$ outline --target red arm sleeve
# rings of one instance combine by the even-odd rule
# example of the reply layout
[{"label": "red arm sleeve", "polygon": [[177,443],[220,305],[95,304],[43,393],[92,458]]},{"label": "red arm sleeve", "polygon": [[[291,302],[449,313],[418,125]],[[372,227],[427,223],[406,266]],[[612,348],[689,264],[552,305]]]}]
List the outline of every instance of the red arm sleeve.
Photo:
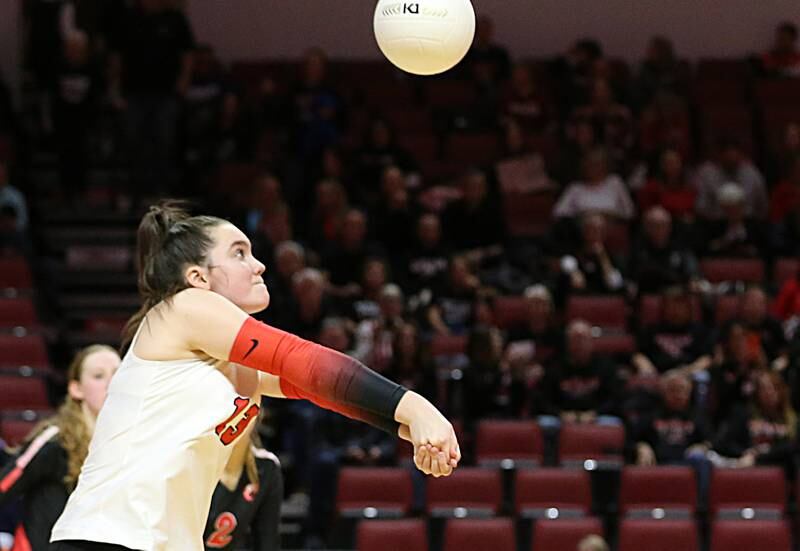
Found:
[{"label": "red arm sleeve", "polygon": [[229,361],[273,374],[281,378],[283,393],[290,397],[307,398],[329,409],[334,409],[348,416],[365,415],[393,421],[395,410],[406,389],[371,370],[353,358],[264,324],[252,318],[248,318],[241,327],[229,356]]}]

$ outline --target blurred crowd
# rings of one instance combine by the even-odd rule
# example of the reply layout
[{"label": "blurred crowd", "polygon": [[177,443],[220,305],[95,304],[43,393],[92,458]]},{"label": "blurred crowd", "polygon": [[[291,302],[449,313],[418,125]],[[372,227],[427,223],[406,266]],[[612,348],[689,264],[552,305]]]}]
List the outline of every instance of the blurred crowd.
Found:
[{"label": "blurred crowd", "polygon": [[[184,195],[237,223],[251,238],[256,256],[266,264],[271,303],[262,320],[356,357],[379,372],[432,398],[468,432],[482,417],[534,418],[551,435],[565,422],[624,425],[627,433],[626,460],[642,465],[678,463],[695,465],[702,485],[711,466],[781,465],[794,477],[798,405],[800,279],[796,273],[776,281],[776,259],[797,256],[800,233],[800,112],[759,126],[764,109],[755,90],[761,82],[797,83],[800,75],[797,25],[789,22],[777,26],[774,43],[748,58],[690,68],[667,37],[654,37],[636,65],[609,58],[598,39],[579,39],[556,59],[513,59],[487,16],[479,16],[475,43],[463,63],[441,78],[421,79],[393,72],[386,62],[368,64],[362,79],[319,49],[310,49],[299,63],[277,60],[226,67],[210,45],[197,43],[180,3],[173,0],[27,1],[26,98],[20,109],[13,109],[6,88],[0,87],[0,235],[3,245],[35,257],[36,210],[57,204],[105,206],[120,214],[138,210],[154,196]],[[343,464],[394,465],[398,456],[393,438],[301,403],[270,406],[270,447],[290,458],[289,490],[311,496],[310,539],[324,537],[338,469]],[[704,258],[761,260],[765,275],[756,282],[733,270],[723,278],[709,278],[702,268]],[[621,323],[611,328],[571,309],[583,297],[619,298]],[[51,153],[60,180],[33,204],[35,151]],[[517,232],[509,202],[537,197],[547,209],[526,214],[543,229],[530,235]],[[93,183],[92,171],[110,167],[118,178]],[[737,298],[731,315],[719,316],[720,297]],[[630,336],[625,346],[607,346],[609,336]],[[453,146],[465,137],[478,145],[472,149]],[[644,301],[657,304],[645,317]],[[513,316],[504,309],[515,296]],[[740,111],[753,115],[739,125]]]}]

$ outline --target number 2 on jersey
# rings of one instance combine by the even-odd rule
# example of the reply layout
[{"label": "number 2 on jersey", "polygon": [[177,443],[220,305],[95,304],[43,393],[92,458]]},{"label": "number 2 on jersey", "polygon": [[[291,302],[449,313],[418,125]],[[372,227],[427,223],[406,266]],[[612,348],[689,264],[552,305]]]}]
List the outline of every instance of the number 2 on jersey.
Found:
[{"label": "number 2 on jersey", "polygon": [[[232,443],[238,436],[244,432],[246,428],[253,419],[257,417],[260,407],[256,404],[251,404],[249,408],[247,407],[250,402],[247,398],[237,397],[234,401],[235,411],[230,417],[216,427],[215,432],[219,437],[221,442],[226,446]],[[235,425],[230,425],[235,418],[240,415],[244,410],[244,413]]]},{"label": "number 2 on jersey", "polygon": [[215,531],[209,537],[205,546],[212,548],[223,548],[230,544],[233,538],[229,535],[236,527],[238,523],[236,518],[231,512],[224,512],[219,515],[216,520],[214,525]]}]

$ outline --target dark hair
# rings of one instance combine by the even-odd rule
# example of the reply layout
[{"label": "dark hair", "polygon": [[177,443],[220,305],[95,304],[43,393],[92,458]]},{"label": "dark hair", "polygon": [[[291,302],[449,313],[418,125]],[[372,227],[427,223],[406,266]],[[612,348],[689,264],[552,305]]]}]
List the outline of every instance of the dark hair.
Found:
[{"label": "dark hair", "polygon": [[210,216],[191,216],[187,210],[189,203],[173,200],[165,200],[151,207],[143,217],[137,230],[137,253],[138,289],[143,306],[128,320],[123,333],[123,350],[129,346],[139,325],[149,310],[160,302],[167,300],[188,286],[183,273],[186,266],[205,263],[208,252],[213,243],[208,230],[226,222],[222,219]]}]

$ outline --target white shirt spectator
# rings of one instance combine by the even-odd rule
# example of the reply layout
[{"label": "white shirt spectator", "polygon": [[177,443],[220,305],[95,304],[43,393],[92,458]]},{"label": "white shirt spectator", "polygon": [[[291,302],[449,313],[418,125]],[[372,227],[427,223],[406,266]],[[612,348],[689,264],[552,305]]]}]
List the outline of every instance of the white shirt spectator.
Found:
[{"label": "white shirt spectator", "polygon": [[762,219],[767,216],[769,201],[763,177],[756,167],[747,160],[739,164],[734,174],[726,174],[717,163],[707,162],[700,166],[697,173],[698,194],[696,204],[696,210],[699,215],[711,219],[720,219],[723,214],[718,199],[718,191],[724,184],[731,182],[738,184],[744,194],[745,215],[750,218]]},{"label": "white shirt spectator", "polygon": [[8,184],[0,187],[0,209],[7,207],[11,207],[15,211],[17,219],[17,231],[22,232],[27,230],[28,224],[28,213],[26,200],[21,192],[16,188]]},{"label": "white shirt spectator", "polygon": [[616,218],[627,219],[632,218],[635,212],[635,208],[625,184],[617,175],[612,174],[607,176],[602,182],[595,184],[589,184],[579,181],[571,183],[560,197],[554,208],[554,217],[576,217],[588,212],[599,212]]}]

